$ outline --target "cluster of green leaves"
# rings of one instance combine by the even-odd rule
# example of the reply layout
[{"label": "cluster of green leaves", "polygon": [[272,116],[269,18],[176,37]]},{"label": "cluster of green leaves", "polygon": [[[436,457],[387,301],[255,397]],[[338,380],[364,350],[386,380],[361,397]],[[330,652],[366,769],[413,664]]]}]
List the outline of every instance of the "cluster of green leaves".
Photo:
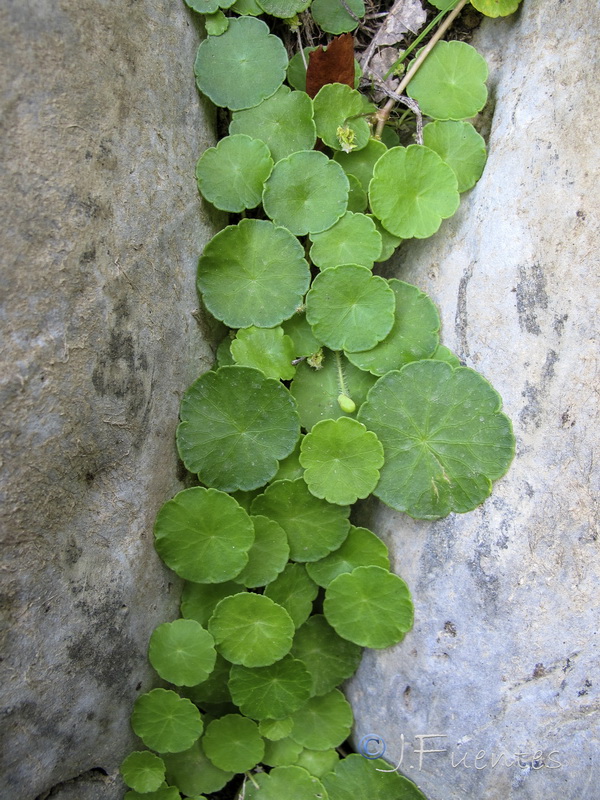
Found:
[{"label": "cluster of green leaves", "polygon": [[[185,581],[179,619],[158,626],[150,639],[149,660],[161,679],[172,686],[144,693],[135,704],[131,725],[148,750],[133,753],[121,764],[129,799],[176,800],[183,795],[196,800],[221,789],[236,773],[247,773],[245,796],[251,800],[366,797],[384,800],[425,800],[415,785],[395,772],[378,772],[379,763],[355,755],[341,760],[336,749],[350,734],[353,712],[338,687],[356,671],[363,647],[385,648],[400,642],[413,624],[413,605],[407,585],[390,570],[387,548],[373,532],[350,524],[351,505],[371,494],[417,519],[433,519],[479,506],[508,467],[514,452],[512,427],[492,386],[439,343],[439,314],[430,299],[414,285],[373,274],[376,263],[387,260],[404,238],[431,236],[458,207],[459,193],[472,187],[483,170],[486,155],[483,141],[469,120],[485,105],[487,66],[473,48],[461,42],[439,42],[407,88],[428,118],[422,145],[400,146],[390,129],[381,140],[372,137],[374,107],[355,87],[327,83],[312,99],[306,92],[305,55],[291,58],[260,15],[289,19],[308,8],[323,31],[334,34],[354,30],[366,9],[360,0],[185,0],[204,16],[209,35],[199,48],[194,69],[199,90],[230,113],[229,134],[200,157],[195,173],[201,195],[217,208],[238,216],[209,242],[199,260],[197,286],[207,310],[231,330],[218,347],[216,367],[195,380],[182,399],[176,444],[183,463],[201,484],[180,492],[160,509],[155,526],[155,547],[166,565]],[[473,6],[501,13],[513,0],[473,0]]]}]

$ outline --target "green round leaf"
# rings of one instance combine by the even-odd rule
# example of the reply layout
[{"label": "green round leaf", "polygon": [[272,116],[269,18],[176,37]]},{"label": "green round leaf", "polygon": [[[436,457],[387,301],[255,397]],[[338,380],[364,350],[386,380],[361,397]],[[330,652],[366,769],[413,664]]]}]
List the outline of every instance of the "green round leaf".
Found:
[{"label": "green round leaf", "polygon": [[[231,697],[228,686],[229,674],[231,666],[230,662],[226,661],[220,654],[217,654],[214,668],[208,678],[196,686],[183,689],[181,693],[196,704],[204,708],[209,704],[226,704],[231,703]],[[207,788],[203,791],[209,791]]]},{"label": "green round leaf", "polygon": [[387,336],[394,324],[395,297],[386,280],[378,276],[373,276],[368,268],[357,265],[349,264],[327,269],[316,277],[306,298],[306,316],[316,337],[329,348],[336,350],[360,351],[370,349]]},{"label": "green round leaf", "polygon": [[260,16],[263,12],[263,10],[255,0],[238,0],[231,6],[231,10],[240,15]]},{"label": "green round leaf", "polygon": [[238,574],[248,561],[248,552],[254,539],[254,528],[247,514],[233,498],[223,492],[199,487],[192,487],[181,492],[162,506],[157,516],[154,532],[156,549],[163,561],[181,577],[200,583],[217,583],[229,580]]},{"label": "green round leaf", "polygon": [[237,773],[244,772],[253,768],[262,758],[264,754],[264,743],[255,722],[238,714],[229,714],[221,718],[213,721],[208,725],[202,741],[205,753],[212,763],[220,769]]},{"label": "green round leaf", "polygon": [[332,226],[347,210],[349,183],[341,167],[330,159],[323,153],[315,151],[300,151],[277,162],[265,186],[263,197],[263,205],[266,213],[276,224],[287,228],[296,235],[321,232]]},{"label": "green round leaf", "polygon": [[183,752],[165,756],[165,761],[167,768],[167,780],[178,787],[187,796],[197,795],[201,792],[217,792],[230,781],[234,774],[233,772],[224,771],[215,767],[205,754],[202,745],[202,741],[198,741],[190,749]]},{"label": "green round leaf", "polygon": [[305,10],[310,4],[311,0],[259,0],[259,4],[266,13],[276,17],[287,19],[291,18],[298,13]]},{"label": "green round leaf", "polygon": [[487,16],[495,18],[501,16],[506,16],[515,12],[520,4],[521,0],[471,0],[471,3],[475,9]]},{"label": "green round leaf", "polygon": [[261,371],[266,377],[285,380],[293,379],[295,372],[295,368],[292,363],[295,356],[293,340],[285,334],[281,327],[269,328],[258,328],[253,326],[248,328],[240,329],[231,344],[231,352],[237,364],[252,367]]},{"label": "green round leaf", "polygon": [[349,528],[349,507],[334,506],[313,496],[309,491],[303,478],[292,481],[279,481],[268,486],[264,493],[256,498],[252,505],[252,514],[262,514],[278,522],[286,532],[290,549],[290,557],[297,562],[316,561],[339,547],[347,535]]},{"label": "green round leaf", "polygon": [[243,666],[232,666],[230,675],[229,686],[232,698],[243,714],[256,720],[269,719],[283,719],[301,707],[310,698],[312,681],[309,671],[301,661],[289,655],[269,666],[249,669]]},{"label": "green round leaf", "polygon": [[295,627],[293,622],[286,610],[267,597],[252,593],[242,593],[222,599],[216,608],[208,627],[215,640],[219,652],[229,661],[249,667],[267,666],[284,657],[290,650]]},{"label": "green round leaf", "polygon": [[198,288],[209,311],[231,328],[262,327],[273,327],[290,317],[301,304],[310,280],[310,271],[301,245],[291,233],[266,220],[244,219],[238,225],[225,227],[207,244],[198,264]]},{"label": "green round leaf", "polygon": [[161,678],[178,686],[193,686],[207,679],[215,666],[216,654],[213,637],[196,620],[181,619],[159,625],[152,634],[149,644],[149,661]]},{"label": "green round leaf", "polygon": [[312,329],[306,319],[305,313],[295,313],[291,318],[285,321],[282,325],[285,334],[292,339],[294,347],[294,354],[296,358],[309,356],[317,352],[321,347],[320,343],[314,336]]},{"label": "green round leaf", "polygon": [[448,120],[463,120],[474,116],[485,107],[487,99],[487,90],[485,83],[488,76],[488,68],[485,60],[472,46],[460,41],[442,41],[437,43],[408,85],[407,94],[418,102],[422,113],[435,119]]},{"label": "green round leaf", "polygon": [[[296,375],[291,386],[291,391],[297,403],[302,427],[309,430],[320,420],[332,418],[336,419],[347,414],[340,406],[338,400],[341,393],[348,394],[358,409],[366,397],[368,391],[376,381],[375,377],[355,367],[341,354],[325,350],[322,367],[317,370],[304,361],[298,365]],[[340,370],[342,374],[344,393],[340,384]]]},{"label": "green round leaf", "polygon": [[265,742],[265,753],[262,762],[272,767],[294,765],[303,748],[297,743],[287,736],[286,738],[275,741],[269,741]]},{"label": "green round leaf", "polygon": [[135,791],[141,793],[155,792],[163,784],[165,775],[165,765],[162,759],[148,751],[137,751],[132,753],[122,762],[120,769],[124,782]]},{"label": "green round leaf", "polygon": [[370,760],[358,754],[351,754],[336,764],[334,771],[323,776],[323,783],[329,794],[329,800],[354,800],[358,797],[370,798],[368,800],[428,800],[412,781],[401,775],[382,759]]},{"label": "green round leaf", "polygon": [[185,0],[186,5],[197,12],[206,15],[213,14],[220,8],[229,8],[232,4],[231,0]]},{"label": "green round leaf", "polygon": [[231,580],[222,583],[212,584],[202,584],[186,582],[182,592],[180,608],[182,617],[195,620],[205,628],[218,602],[225,597],[240,592],[239,585]]},{"label": "green round leaf", "polygon": [[396,298],[394,325],[386,338],[370,350],[356,353],[347,352],[346,356],[354,365],[375,375],[381,376],[392,370],[398,369],[410,362],[431,357],[439,343],[439,335],[440,321],[437,309],[429,297],[414,286],[395,279],[390,279],[388,283]]},{"label": "green round leaf", "polygon": [[316,424],[303,440],[301,449],[300,462],[305,469],[304,478],[311,493],[332,503],[343,505],[355,503],[357,499],[364,499],[373,491],[379,479],[379,470],[383,464],[384,458],[383,448],[376,435],[366,429],[364,425],[348,417],[342,417],[336,420],[324,420]]},{"label": "green round leaf", "polygon": [[253,781],[247,781],[245,789],[245,800],[281,800],[286,797],[295,800],[328,800],[328,796],[321,782],[302,768],[294,765],[276,767],[268,773],[260,773],[253,776]]},{"label": "green round leaf", "polygon": [[341,637],[360,645],[375,649],[388,647],[400,641],[413,624],[413,606],[409,590],[405,582],[396,575],[378,566],[363,566],[337,576],[327,587],[324,605],[324,613],[327,620]]},{"label": "green round leaf", "polygon": [[403,240],[399,237],[395,236],[384,228],[379,220],[371,214],[366,215],[372,219],[376,227],[382,238],[382,248],[376,262],[382,262],[388,260],[394,253],[396,249]]},{"label": "green round leaf", "polygon": [[433,151],[421,145],[411,145],[406,148],[398,146],[387,151],[377,162],[370,185],[369,194],[372,212],[390,233],[403,238],[426,238],[437,231],[443,219],[452,216],[458,208],[459,200],[456,177],[452,169]]},{"label": "green round leaf", "polygon": [[336,0],[313,0],[311,7],[311,13],[313,18],[316,23],[323,31],[333,34],[339,34],[355,30],[359,23],[359,19],[363,17],[365,13],[365,8],[363,0],[347,0],[346,5],[353,13],[353,15],[349,14],[345,7]]},{"label": "green round leaf", "polygon": [[212,14],[205,15],[204,20],[207,35],[211,36],[219,36],[227,30],[229,23],[229,18],[224,15],[220,10]]},{"label": "green round leaf", "polygon": [[293,723],[291,738],[308,749],[317,750],[327,750],[339,746],[348,736],[352,727],[353,717],[351,708],[341,691],[335,689],[327,694],[313,697],[300,709],[292,715]]},{"label": "green round leaf", "polygon": [[273,741],[277,741],[287,737],[291,731],[293,724],[293,720],[289,717],[281,720],[265,719],[259,721],[259,731],[263,737]]},{"label": "green round leaf", "polygon": [[335,150],[347,152],[361,149],[365,147],[369,141],[372,129],[364,115],[375,110],[358,91],[344,84],[336,83],[328,83],[321,88],[313,100],[315,122],[317,134],[328,146]]},{"label": "green round leaf", "polygon": [[362,647],[340,637],[328,623],[323,615],[313,615],[297,630],[292,647],[292,655],[306,665],[312,680],[311,695],[325,695],[353,674],[359,665],[362,654]]},{"label": "green round leaf", "polygon": [[275,521],[259,515],[251,518],[254,524],[255,534],[254,542],[248,554],[249,558],[248,564],[234,580],[250,588],[262,586],[276,579],[283,570],[288,560],[289,554],[289,547],[285,531]]},{"label": "green round leaf", "polygon": [[335,749],[331,749],[323,751],[317,751],[304,748],[299,755],[295,764],[305,769],[312,775],[320,779],[329,772],[335,769],[340,757]]},{"label": "green round leaf", "polygon": [[311,259],[315,265],[322,269],[350,263],[361,265],[370,268],[381,253],[382,239],[373,221],[363,214],[359,213],[346,212],[333,226],[326,231],[310,236],[313,243],[310,252]]},{"label": "green round leaf", "polygon": [[124,800],[180,800],[181,796],[177,788],[164,786],[152,792],[144,793],[140,793],[136,791],[127,791],[124,797]]},{"label": "green round leaf", "polygon": [[355,213],[362,213],[368,208],[368,199],[366,191],[362,187],[358,179],[353,174],[347,174],[350,188],[348,202],[348,211]]},{"label": "green round leaf", "polygon": [[319,561],[307,565],[307,571],[312,579],[319,585],[326,588],[332,580],[341,574],[351,571],[359,566],[379,566],[389,570],[390,567],[387,548],[383,541],[373,533],[365,528],[351,526],[349,534],[339,549]]},{"label": "green round leaf", "polygon": [[194,68],[198,88],[211,99],[215,105],[236,110],[253,107],[274,93],[285,79],[288,60],[284,45],[278,37],[269,33],[269,28],[263,21],[250,17],[231,18],[227,31],[218,37],[208,37],[199,46]]},{"label": "green round leaf", "polygon": [[147,747],[160,753],[171,753],[186,750],[198,739],[202,732],[203,725],[200,713],[194,704],[187,699],[179,697],[174,691],[157,688],[141,696],[136,700],[131,718],[131,724],[134,731],[142,740]]},{"label": "green round leaf", "polygon": [[463,192],[471,188],[480,179],[486,160],[486,152],[485,141],[470,123],[462,121],[436,121],[425,126],[423,133],[424,145],[435,151],[455,172],[458,183],[458,191]]},{"label": "green round leaf", "polygon": [[501,398],[484,378],[473,370],[461,367],[454,370],[443,361],[425,360],[412,363],[379,379],[359,413],[360,420],[378,435],[383,445],[386,459],[375,494],[387,504],[418,519],[437,519],[453,512],[467,512],[481,504],[491,492],[491,482],[505,474],[514,454],[514,438],[510,421],[501,411]]},{"label": "green round leaf", "polygon": [[239,212],[247,208],[254,208],[261,202],[263,187],[273,168],[273,162],[268,148],[264,142],[240,134],[223,138],[216,146],[206,150],[196,164],[196,176],[199,192],[218,209],[233,212]]},{"label": "green round leaf", "polygon": [[[312,604],[318,593],[318,587],[308,575],[303,564],[293,563],[287,565],[284,571],[272,582],[266,586],[264,593],[287,611],[292,619],[296,628],[303,624],[312,611]],[[276,717],[274,713],[269,716]]]},{"label": "green round leaf", "polygon": [[359,181],[364,190],[368,191],[370,181],[373,175],[374,166],[382,155],[387,152],[387,148],[383,142],[370,138],[366,146],[359,150],[355,150],[349,153],[337,152],[334,155],[334,160],[340,164],[347,175],[353,174]]},{"label": "green round leaf", "polygon": [[298,151],[312,150],[316,140],[316,131],[313,116],[313,107],[311,98],[304,92],[292,91],[282,85],[275,94],[254,108],[234,113],[230,126],[230,134],[246,134],[264,142],[269,148],[272,158],[276,162]]},{"label": "green round leaf", "polygon": [[[177,429],[177,446],[183,462],[191,472],[196,472],[204,483],[225,491],[250,490],[263,485],[277,472],[279,459],[285,458],[293,449],[299,435],[299,423],[294,400],[286,388],[280,383],[265,377],[258,370],[239,366],[229,366],[203,374],[183,395],[180,414],[181,421]],[[232,573],[218,580],[226,580],[238,573]]]}]

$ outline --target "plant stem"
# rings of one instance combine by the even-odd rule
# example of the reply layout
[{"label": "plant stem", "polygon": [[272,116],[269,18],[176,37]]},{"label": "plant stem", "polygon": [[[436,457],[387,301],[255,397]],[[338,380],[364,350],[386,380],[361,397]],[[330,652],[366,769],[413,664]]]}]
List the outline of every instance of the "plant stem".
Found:
[{"label": "plant stem", "polygon": [[[419,54],[398,86],[395,90],[396,94],[400,95],[410,82],[433,48],[449,28],[468,1],[469,0],[459,0],[458,4],[454,8]],[[395,98],[390,98],[383,107],[374,115],[377,121],[374,139],[380,139],[384,126],[387,121],[394,106],[397,102]]]}]

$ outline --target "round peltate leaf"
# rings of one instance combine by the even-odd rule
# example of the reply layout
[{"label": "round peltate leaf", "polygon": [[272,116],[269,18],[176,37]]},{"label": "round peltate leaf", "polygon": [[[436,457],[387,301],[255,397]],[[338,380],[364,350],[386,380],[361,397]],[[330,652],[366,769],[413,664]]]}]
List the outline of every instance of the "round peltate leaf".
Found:
[{"label": "round peltate leaf", "polygon": [[267,741],[265,744],[265,753],[263,759],[263,763],[274,767],[291,765],[295,764],[297,759],[303,748],[296,742],[287,736],[286,738],[275,741]]},{"label": "round peltate leaf", "polygon": [[153,753],[146,751],[132,752],[122,763],[120,769],[124,782],[136,792],[144,793],[156,791],[163,783],[165,775],[165,765],[163,760]]},{"label": "round peltate leaf", "polygon": [[396,147],[389,150],[381,157],[375,166],[369,192],[371,207],[374,214],[389,232],[402,238],[426,238],[437,231],[442,221],[455,213],[460,203],[456,177],[452,169],[433,151],[421,145],[411,145],[407,148]]},{"label": "round peltate leaf", "polygon": [[317,352],[321,347],[320,343],[314,336],[312,329],[306,319],[305,313],[295,313],[291,318],[285,321],[282,325],[284,332],[292,339],[294,346],[294,354],[296,358],[309,356]]},{"label": "round peltate leaf", "polygon": [[[228,366],[204,374],[184,393],[180,413],[181,421],[177,429],[177,444],[180,455],[187,469],[198,474],[203,482],[224,491],[249,490],[262,486],[277,472],[279,459],[285,458],[293,449],[299,436],[299,422],[293,398],[282,384],[264,376],[258,370],[239,366]],[[226,580],[238,573],[232,573],[218,580]]]},{"label": "round peltate leaf", "polygon": [[158,514],[155,525],[155,546],[160,556],[167,565],[183,578],[200,583],[217,583],[229,580],[239,573],[248,561],[247,554],[254,539],[254,528],[248,515],[233,498],[221,491],[199,487],[192,487],[177,494],[174,498],[163,505]]},{"label": "round peltate leaf", "polygon": [[288,611],[296,628],[303,624],[312,611],[312,604],[318,593],[318,587],[308,575],[303,564],[293,563],[288,565],[282,573],[272,582],[265,587],[265,594]]},{"label": "round peltate leaf", "polygon": [[227,31],[218,37],[208,37],[199,46],[194,68],[198,88],[211,99],[215,105],[236,110],[253,107],[274,93],[285,79],[288,60],[284,45],[278,37],[269,33],[269,28],[263,21],[250,17],[231,18]]},{"label": "round peltate leaf", "polygon": [[263,196],[263,203],[265,211],[275,224],[288,228],[293,234],[300,235],[320,232],[332,226],[347,210],[349,183],[341,167],[330,159],[323,153],[315,151],[300,151],[280,160],[275,166],[265,185]]},{"label": "round peltate leaf", "polygon": [[259,515],[251,518],[254,524],[255,534],[254,542],[248,553],[249,559],[248,564],[235,579],[236,582],[250,588],[262,586],[276,579],[283,570],[288,560],[289,554],[289,547],[285,531],[275,521]]},{"label": "round peltate leaf", "polygon": [[259,4],[267,14],[284,19],[288,19],[300,12],[305,10],[310,4],[311,0],[260,0]]},{"label": "round peltate leaf", "polygon": [[356,353],[346,352],[347,358],[356,366],[379,376],[383,375],[392,370],[399,369],[406,363],[431,357],[439,343],[439,335],[440,321],[437,309],[429,297],[414,286],[395,279],[390,279],[388,283],[396,298],[394,325],[386,338],[370,350]]},{"label": "round peltate leaf", "polygon": [[186,750],[198,739],[202,732],[203,725],[200,713],[194,704],[187,699],[179,697],[174,691],[157,688],[141,696],[136,700],[131,718],[131,724],[134,731],[142,740],[147,747],[160,753],[171,753]]},{"label": "round peltate leaf", "polygon": [[328,795],[320,781],[306,770],[295,765],[274,767],[269,773],[263,772],[253,776],[253,780],[246,783],[245,792],[245,800],[282,800],[282,798],[293,798],[293,800],[328,800]]},{"label": "round peltate leaf", "polygon": [[360,19],[365,15],[365,8],[363,0],[349,0],[345,5],[352,11],[351,15],[347,10],[338,0],[313,0],[311,7],[311,13],[315,22],[323,31],[333,34],[339,34],[352,31],[358,26]]},{"label": "round peltate leaf", "polygon": [[320,779],[326,774],[334,769],[340,759],[340,757],[335,749],[331,749],[323,751],[317,751],[304,748],[299,755],[295,763],[296,765],[304,768],[312,775]]},{"label": "round peltate leaf", "polygon": [[297,372],[290,389],[296,400],[302,427],[309,430],[322,419],[335,419],[353,412],[345,412],[340,406],[338,399],[341,393],[350,397],[357,409],[366,398],[368,391],[376,381],[375,377],[353,366],[341,353],[324,350],[322,364],[319,369],[312,368],[307,362],[300,363],[297,368]]},{"label": "round peltate leaf", "polygon": [[318,234],[314,234],[310,237],[313,242],[310,252],[311,259],[315,265],[322,269],[350,263],[361,265],[370,268],[381,253],[382,240],[373,221],[363,214],[359,213],[346,212],[331,228]]},{"label": "round peltate leaf", "polygon": [[254,500],[252,506],[252,514],[262,514],[278,522],[286,532],[290,549],[290,557],[294,560],[300,562],[316,561],[339,547],[347,535],[350,525],[348,519],[349,507],[334,506],[313,496],[309,491],[303,478],[292,481],[279,481],[268,486],[264,493]]},{"label": "round peltate leaf", "polygon": [[348,211],[355,213],[361,213],[367,209],[368,203],[368,199],[366,191],[363,189],[358,179],[353,174],[347,174],[350,188],[348,202]]},{"label": "round peltate leaf", "polygon": [[325,143],[334,150],[347,152],[363,149],[369,141],[371,130],[369,123],[364,115],[376,111],[374,107],[366,104],[364,97],[356,90],[344,84],[336,83],[328,83],[321,88],[313,100],[315,122],[317,134]]},{"label": "round peltate leaf", "polygon": [[369,269],[358,265],[348,264],[327,269],[316,277],[306,298],[306,316],[316,337],[328,347],[334,350],[362,351],[370,349],[387,336],[394,324],[395,297],[386,280],[371,273]]},{"label": "round peltate leaf", "polygon": [[364,190],[368,191],[370,181],[373,175],[374,166],[382,155],[387,151],[387,147],[380,141],[374,139],[370,139],[364,148],[347,153],[341,152],[336,152],[334,156],[335,161],[339,163],[347,175],[352,174],[359,180]]},{"label": "round peltate leaf", "polygon": [[185,0],[186,4],[191,8],[197,12],[206,15],[213,14],[220,8],[229,8],[232,4],[232,0]]},{"label": "round peltate leaf", "polygon": [[399,237],[395,236],[384,228],[379,220],[371,214],[366,215],[372,219],[376,227],[382,238],[382,248],[376,262],[382,262],[388,260],[394,253],[396,249],[403,240]]},{"label": "round peltate leaf", "polygon": [[180,608],[182,617],[195,620],[205,628],[218,602],[225,597],[240,592],[239,585],[231,580],[222,583],[212,584],[202,584],[186,582],[182,592]]},{"label": "round peltate leaf", "polygon": [[353,718],[351,707],[340,690],[335,689],[327,694],[313,697],[300,709],[292,715],[293,725],[290,737],[308,749],[317,750],[326,750],[339,746],[348,736],[352,726]]},{"label": "round peltate leaf", "polygon": [[471,0],[471,5],[486,16],[495,18],[501,16],[506,16],[515,12],[520,4],[521,0]]},{"label": "round peltate leaf", "polygon": [[301,304],[310,280],[310,273],[301,244],[289,231],[276,227],[267,220],[244,219],[239,224],[227,227],[210,240],[199,260],[197,286],[209,311],[231,328],[262,327],[273,327],[290,317]]},{"label": "round peltate leaf", "polygon": [[463,192],[471,188],[480,179],[486,160],[486,152],[485,141],[470,123],[463,121],[436,121],[425,126],[423,130],[423,140],[425,145],[436,152],[455,172],[458,183],[458,191]]},{"label": "round peltate leaf", "polygon": [[487,90],[485,83],[488,76],[488,69],[485,59],[472,46],[460,41],[442,41],[437,43],[407,87],[407,94],[418,102],[422,113],[435,119],[448,120],[460,120],[472,117],[482,110],[487,100]]},{"label": "round peltate leaf", "polygon": [[336,764],[334,771],[324,775],[322,781],[329,794],[329,800],[354,800],[358,797],[370,798],[368,800],[427,800],[425,796],[412,781],[401,775],[382,759],[370,760],[359,754],[351,754]]},{"label": "round peltate leaf", "polygon": [[213,721],[208,725],[203,738],[203,745],[205,753],[212,763],[220,769],[237,773],[244,772],[253,768],[262,759],[264,752],[264,742],[259,733],[257,724],[246,717],[236,714],[229,714],[221,718]]},{"label": "round peltate leaf", "polygon": [[234,773],[229,771],[224,771],[214,766],[205,754],[200,740],[193,745],[190,749],[180,753],[167,755],[164,759],[167,767],[167,781],[176,786],[189,797],[195,796],[202,792],[209,793],[219,791],[233,777]]},{"label": "round peltate leaf", "polygon": [[361,647],[339,636],[322,615],[312,615],[296,632],[291,654],[302,661],[306,666],[312,678],[311,695],[325,695],[353,674],[359,665],[362,654]]},{"label": "round peltate leaf", "polygon": [[266,719],[283,719],[301,707],[310,698],[312,681],[310,673],[302,661],[289,655],[269,666],[249,669],[243,666],[232,666],[230,675],[229,686],[233,701],[246,716],[259,720]]},{"label": "round peltate leaf", "polygon": [[212,14],[205,15],[204,20],[207,35],[212,36],[219,36],[227,30],[229,23],[229,18],[224,15],[220,10]]},{"label": "round peltate leaf", "polygon": [[473,370],[461,367],[453,370],[446,362],[425,360],[412,363],[379,379],[359,413],[360,420],[378,435],[384,447],[386,459],[375,494],[387,504],[418,519],[437,519],[453,512],[467,512],[481,504],[491,492],[491,482],[505,474],[514,454],[514,438],[510,421],[501,411],[501,398],[484,378]]},{"label": "round peltate leaf", "polygon": [[321,586],[326,588],[333,579],[339,575],[351,571],[359,566],[379,566],[389,570],[390,567],[387,548],[383,541],[373,533],[365,528],[351,526],[349,534],[339,549],[319,561],[307,565],[307,571],[312,579]]},{"label": "round peltate leaf", "polygon": [[413,607],[409,590],[405,582],[396,575],[378,566],[363,566],[338,576],[327,587],[324,605],[324,613],[327,620],[340,636],[362,646],[377,649],[388,647],[400,641],[413,624]]},{"label": "round peltate leaf", "polygon": [[215,666],[216,654],[213,637],[196,620],[181,619],[159,625],[152,634],[149,644],[149,661],[161,678],[178,686],[193,686],[207,679]]},{"label": "round peltate leaf", "polygon": [[259,731],[263,737],[272,741],[277,741],[288,737],[293,725],[293,720],[289,717],[280,720],[268,719],[259,720]]},{"label": "round peltate leaf", "polygon": [[209,623],[209,632],[213,635],[219,652],[229,661],[249,667],[267,666],[284,657],[290,650],[295,629],[294,624],[286,610],[266,596],[247,592],[225,598],[218,604]]},{"label": "round peltate leaf", "polygon": [[313,107],[311,98],[304,92],[290,92],[289,88],[282,85],[275,94],[254,108],[234,113],[230,127],[230,133],[249,135],[266,143],[275,162],[296,152],[313,149],[316,139],[316,131],[313,116]]},{"label": "round peltate leaf", "polygon": [[342,417],[336,420],[324,420],[316,424],[303,440],[301,449],[300,462],[305,471],[303,476],[311,493],[332,503],[343,505],[355,503],[358,498],[364,499],[373,491],[379,479],[379,470],[383,464],[384,457],[383,448],[376,435],[366,429],[364,425],[348,417]]},{"label": "round peltate leaf", "polygon": [[253,326],[248,328],[240,329],[231,344],[231,351],[236,363],[258,369],[267,377],[285,380],[293,379],[295,372],[295,368],[292,363],[295,356],[294,345],[292,339],[286,335],[281,327],[269,328],[258,328]]},{"label": "round peltate leaf", "polygon": [[219,209],[232,212],[239,212],[246,208],[255,208],[261,201],[264,183],[270,174],[273,166],[273,160],[264,142],[240,134],[226,137],[219,142],[216,147],[209,148],[202,155],[196,164],[196,177],[199,190],[204,197]]}]

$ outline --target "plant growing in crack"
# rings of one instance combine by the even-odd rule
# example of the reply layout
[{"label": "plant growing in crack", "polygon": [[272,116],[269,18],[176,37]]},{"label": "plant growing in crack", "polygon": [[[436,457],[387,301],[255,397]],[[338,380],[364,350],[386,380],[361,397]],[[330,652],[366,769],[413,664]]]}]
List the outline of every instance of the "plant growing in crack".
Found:
[{"label": "plant growing in crack", "polygon": [[[440,319],[432,301],[416,287],[374,272],[404,239],[429,237],[457,210],[461,195],[481,177],[486,155],[484,141],[469,120],[485,106],[487,66],[479,54],[465,42],[440,40],[468,0],[435,0],[436,19],[390,67],[388,74],[361,82],[350,31],[359,29],[366,10],[358,0],[185,0],[204,16],[208,35],[199,48],[194,68],[199,89],[229,115],[229,132],[197,161],[196,180],[204,200],[231,214],[230,224],[212,238],[199,259],[197,285],[206,310],[230,329],[217,349],[217,365],[191,385],[182,398],[177,445],[183,464],[199,481],[164,504],[155,524],[155,547],[166,565],[184,580],[180,619],[157,626],[150,640],[149,658],[158,675],[174,688],[156,688],[137,699],[131,726],[149,750],[133,753],[121,764],[129,799],[172,800],[185,796],[197,800],[228,785],[249,800],[328,798],[425,798],[411,781],[373,760],[341,750],[352,728],[352,709],[338,687],[356,671],[363,647],[381,649],[400,643],[413,624],[413,604],[407,584],[390,570],[387,548],[373,532],[351,524],[352,505],[370,495],[416,519],[430,520],[474,509],[490,495],[492,483],[506,473],[514,453],[513,431],[495,389],[439,342]],[[473,6],[491,17],[514,11],[517,0],[471,0]],[[317,30],[339,37],[314,48]],[[416,56],[403,76],[394,77],[412,51]],[[405,138],[410,117],[417,142]],[[378,108],[372,88],[387,98]],[[398,102],[409,108],[400,118],[395,112]],[[291,53],[277,33],[298,47]]]}]

